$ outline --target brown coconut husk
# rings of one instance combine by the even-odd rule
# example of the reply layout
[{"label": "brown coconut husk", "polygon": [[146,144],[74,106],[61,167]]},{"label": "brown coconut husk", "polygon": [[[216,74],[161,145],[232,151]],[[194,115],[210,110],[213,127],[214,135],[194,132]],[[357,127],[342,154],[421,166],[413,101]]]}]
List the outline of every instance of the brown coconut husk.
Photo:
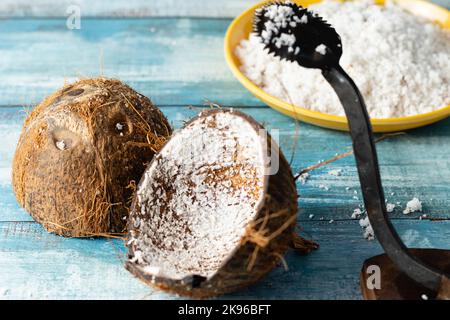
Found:
[{"label": "brown coconut husk", "polygon": [[[197,298],[205,298],[231,292],[250,285],[257,282],[277,265],[284,262],[283,256],[286,251],[297,239],[294,232],[297,215],[297,195],[295,183],[290,167],[280,149],[275,144],[274,148],[279,155],[279,169],[276,174],[264,176],[264,186],[263,197],[252,220],[247,226],[241,240],[234,249],[222,263],[219,269],[209,278],[193,274],[182,279],[167,278],[146,271],[146,262],[135,258],[135,251],[141,249],[136,248],[134,238],[139,236],[140,230],[133,225],[133,220],[139,216],[141,223],[153,223],[145,216],[136,195],[133,202],[129,222],[129,258],[125,266],[131,273],[144,282],[155,287],[169,292]],[[186,126],[211,116],[219,117],[224,113],[232,113],[248,122],[257,131],[264,128],[250,117],[240,112],[226,109],[213,109],[203,112],[197,117],[188,122]],[[267,148],[269,151],[274,141],[267,134]],[[138,186],[138,191],[146,180],[143,178]],[[169,143],[165,145],[165,149],[171,144]],[[160,215],[165,215],[163,210]],[[176,132],[171,139],[178,134]],[[153,161],[157,161],[158,156]]]},{"label": "brown coconut husk", "polygon": [[[118,80],[99,78],[95,79],[84,79],[64,87],[48,97],[31,112],[25,121],[13,161],[13,188],[18,201],[30,214],[50,232],[69,237],[112,236],[121,236],[125,231],[130,202],[133,190],[127,187],[131,182],[139,180],[147,164],[164,144],[172,129],[163,114],[149,100]],[[59,149],[56,142],[64,141],[63,150]],[[123,126],[119,131],[117,123]]]}]

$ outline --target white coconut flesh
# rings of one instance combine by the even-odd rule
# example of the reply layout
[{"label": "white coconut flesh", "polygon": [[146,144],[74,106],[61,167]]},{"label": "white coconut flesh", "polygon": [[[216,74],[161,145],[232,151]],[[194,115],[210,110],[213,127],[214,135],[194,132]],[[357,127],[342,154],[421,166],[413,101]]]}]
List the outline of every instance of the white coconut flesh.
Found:
[{"label": "white coconut flesh", "polygon": [[211,278],[234,252],[241,242],[247,226],[255,217],[263,198],[264,190],[266,139],[245,119],[231,112],[217,112],[193,121],[174,135],[146,171],[137,192],[138,212],[134,212],[131,217],[132,226],[130,243],[134,255],[129,259],[135,263],[147,274],[174,279],[180,279],[193,274]]}]

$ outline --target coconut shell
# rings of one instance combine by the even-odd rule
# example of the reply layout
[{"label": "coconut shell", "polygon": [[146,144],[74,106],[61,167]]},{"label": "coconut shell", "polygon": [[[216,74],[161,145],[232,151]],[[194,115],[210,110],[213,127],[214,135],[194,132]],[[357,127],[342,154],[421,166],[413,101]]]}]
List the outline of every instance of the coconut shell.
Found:
[{"label": "coconut shell", "polygon": [[[285,252],[292,243],[297,214],[297,195],[295,182],[289,165],[281,151],[271,137],[267,133],[267,149],[277,153],[279,157],[279,170],[274,174],[264,176],[263,191],[263,197],[256,214],[247,226],[245,232],[237,246],[223,262],[218,270],[210,278],[195,274],[179,279],[169,278],[149,273],[135,256],[135,246],[132,240],[128,241],[129,253],[129,258],[125,266],[133,275],[149,285],[173,293],[198,298],[205,298],[231,292],[255,283],[280,263]],[[204,112],[187,123],[185,127],[207,117],[214,116],[219,117],[225,113],[231,113],[248,122],[255,131],[264,130],[262,126],[249,116],[237,111],[224,109],[213,109]],[[142,215],[142,210],[135,194],[129,220],[130,240],[137,231],[132,222],[137,215]],[[141,217],[141,223],[152,223],[147,219]],[[145,181],[144,177],[138,187],[138,191]],[[181,131],[176,131],[171,139],[175,137]],[[152,161],[157,161],[158,155]],[[169,147],[169,142],[164,148]]]},{"label": "coconut shell", "polygon": [[139,181],[145,167],[165,142],[171,131],[169,123],[157,107],[149,100],[118,80],[99,78],[82,80],[64,87],[48,97],[29,114],[24,124],[14,157],[12,183],[18,202],[40,223],[50,232],[69,237],[102,236],[121,234],[126,230],[126,222],[133,191],[133,181]]}]

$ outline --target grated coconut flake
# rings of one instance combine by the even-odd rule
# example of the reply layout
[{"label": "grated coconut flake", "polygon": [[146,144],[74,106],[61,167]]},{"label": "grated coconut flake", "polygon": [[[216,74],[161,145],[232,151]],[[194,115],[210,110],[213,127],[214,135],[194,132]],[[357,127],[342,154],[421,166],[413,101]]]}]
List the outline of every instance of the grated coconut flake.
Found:
[{"label": "grated coconut flake", "polygon": [[418,198],[414,197],[413,199],[408,202],[407,201],[406,207],[403,212],[403,214],[407,215],[407,214],[419,211],[422,211],[422,204],[420,200]]}]

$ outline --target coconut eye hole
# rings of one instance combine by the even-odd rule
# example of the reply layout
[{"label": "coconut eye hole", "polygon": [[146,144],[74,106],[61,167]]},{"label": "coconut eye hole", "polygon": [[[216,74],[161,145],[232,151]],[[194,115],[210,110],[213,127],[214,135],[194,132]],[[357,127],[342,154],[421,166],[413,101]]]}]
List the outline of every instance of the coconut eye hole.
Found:
[{"label": "coconut eye hole", "polygon": [[78,135],[74,132],[66,129],[64,128],[55,128],[51,133],[51,137],[53,144],[55,148],[61,151],[67,150],[72,148],[78,143],[80,139]]},{"label": "coconut eye hole", "polygon": [[65,94],[69,96],[77,96],[81,95],[84,91],[84,89],[74,89],[76,90],[69,91],[66,93]]}]

